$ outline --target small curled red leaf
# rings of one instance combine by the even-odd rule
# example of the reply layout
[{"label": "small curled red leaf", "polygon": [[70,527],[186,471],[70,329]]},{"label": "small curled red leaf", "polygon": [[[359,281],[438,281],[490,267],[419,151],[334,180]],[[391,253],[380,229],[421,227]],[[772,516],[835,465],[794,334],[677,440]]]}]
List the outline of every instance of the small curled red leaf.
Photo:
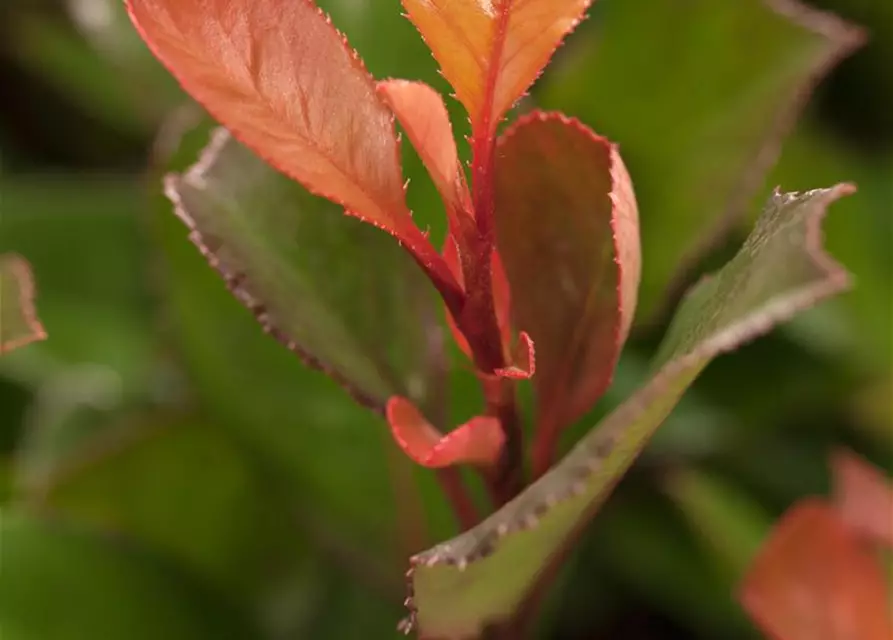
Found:
[{"label": "small curled red leaf", "polygon": [[47,335],[35,309],[35,288],[31,268],[26,260],[16,254],[2,254],[0,258],[0,355],[34,342],[45,339]]},{"label": "small curled red leaf", "polygon": [[535,352],[534,343],[527,333],[521,332],[519,336],[512,355],[511,365],[507,367],[496,370],[495,372],[498,376],[511,379],[529,379],[535,374]]},{"label": "small curled red leaf", "polygon": [[428,468],[441,468],[461,464],[471,464],[482,467],[490,467],[498,461],[504,444],[504,434],[497,419],[489,416],[477,416],[445,435],[432,426],[415,406],[407,399],[395,395],[387,402],[386,415],[396,442],[407,455],[417,463]]}]

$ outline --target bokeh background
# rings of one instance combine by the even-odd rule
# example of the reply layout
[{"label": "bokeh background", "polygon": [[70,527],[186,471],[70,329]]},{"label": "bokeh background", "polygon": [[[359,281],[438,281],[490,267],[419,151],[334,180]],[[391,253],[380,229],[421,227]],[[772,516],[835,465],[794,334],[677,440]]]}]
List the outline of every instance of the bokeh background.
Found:
[{"label": "bokeh background", "polygon": [[[324,376],[308,371],[256,326],[192,247],[160,192],[160,179],[176,150],[180,134],[202,118],[138,40],[117,0],[2,0],[0,18],[0,252],[15,250],[33,263],[48,339],[0,359],[0,631],[3,640],[391,638],[402,614],[404,557],[456,531],[433,481],[399,456],[380,420],[365,413]],[[697,268],[713,267],[737,245],[772,185],[792,191],[854,180],[860,193],[834,205],[825,226],[829,250],[854,273],[857,288],[711,365],[590,527],[543,609],[542,638],[759,638],[736,603],[733,590],[774,519],[799,497],[828,491],[828,454],[838,447],[852,448],[889,472],[893,466],[893,367],[893,4],[884,0],[818,0],[819,5],[865,27],[870,40],[822,81],[784,146],[779,162],[741,204],[747,212]],[[665,186],[702,149],[713,167],[736,162],[721,144],[751,145],[763,131],[749,119],[786,83],[785,32],[772,26],[756,0],[726,3],[715,0],[601,0],[523,104],[563,109],[621,144],[639,193],[646,244],[643,314],[609,396],[574,432],[587,427],[641,381],[665,322],[660,310],[668,259],[711,226],[685,212],[687,188],[721,214],[728,205],[710,182]],[[448,93],[433,61],[394,0],[320,0],[376,75],[422,79]],[[434,191],[407,148],[411,204],[436,235],[444,231]],[[459,368],[452,377],[453,413],[468,416],[478,399],[469,374]],[[454,123],[462,131],[463,117],[452,100]]]}]

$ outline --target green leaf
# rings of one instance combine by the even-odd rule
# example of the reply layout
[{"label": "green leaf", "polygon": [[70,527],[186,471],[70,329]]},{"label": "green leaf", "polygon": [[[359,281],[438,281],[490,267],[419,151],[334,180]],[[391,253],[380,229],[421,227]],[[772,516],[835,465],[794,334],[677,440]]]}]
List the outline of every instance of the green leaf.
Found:
[{"label": "green leaf", "polygon": [[441,357],[428,349],[428,337],[438,313],[430,287],[417,266],[389,235],[340,214],[336,205],[308,193],[305,188],[277,173],[229,136],[225,130],[219,128],[198,163],[181,176],[167,178],[166,188],[180,218],[193,230],[190,238],[224,278],[236,297],[252,311],[266,330],[310,364],[329,373],[363,403],[378,409],[391,395],[408,395],[421,402],[429,390],[432,358]]},{"label": "green leaf", "polygon": [[791,127],[815,84],[830,68],[862,42],[862,34],[832,16],[806,8],[793,0],[742,0],[734,2],[699,0],[687,4],[683,12],[674,0],[642,0],[596,3],[593,19],[581,29],[598,29],[598,36],[569,42],[566,58],[546,75],[536,95],[538,104],[575,115],[620,145],[634,182],[642,220],[642,252],[645,257],[639,300],[640,321],[652,318],[672,282],[676,286],[702,251],[734,217],[744,213],[778,154],[781,139]]},{"label": "green leaf", "polygon": [[846,184],[830,188],[797,194],[774,194],[753,232],[737,255],[721,270],[691,290],[678,311],[655,361],[653,377],[578,443],[560,463],[511,502],[470,531],[413,557],[410,577],[412,594],[410,625],[417,623],[421,633],[434,637],[473,638],[486,626],[511,618],[548,564],[557,560],[577,529],[587,522],[694,379],[711,359],[769,330],[775,324],[848,287],[848,274],[822,251],[820,223],[828,205],[854,189]]},{"label": "green leaf", "polygon": [[102,539],[5,509],[0,515],[0,538],[3,544],[3,569],[0,573],[0,628],[14,640],[95,640],[99,639],[156,640],[248,639],[257,637],[235,612],[192,583],[186,575],[172,570],[155,559],[108,538]]},{"label": "green leaf", "polygon": [[[437,524],[433,532],[440,538],[455,531],[448,506],[431,471],[418,469],[398,450],[382,419],[351,401],[331,379],[307,368],[292,353],[265,335],[250,312],[239,303],[187,238],[187,232],[157,188],[152,228],[159,246],[166,316],[170,319],[168,337],[195,385],[195,392],[207,412],[261,460],[267,469],[287,486],[294,500],[299,523],[305,530],[339,553],[346,549],[399,577],[401,558],[439,538],[429,537],[413,514],[422,509],[419,493],[424,492],[424,508]],[[207,140],[207,126],[188,133],[170,164],[179,171],[189,165]],[[376,320],[361,314],[367,296],[361,296],[352,301],[351,322],[359,323]],[[258,162],[258,183],[275,186],[282,177]],[[354,220],[338,215],[321,224],[353,224]],[[409,533],[401,535],[404,529],[426,542],[409,544]],[[437,329],[428,336],[436,347]],[[383,249],[398,251],[391,240]],[[409,340],[414,334],[412,328],[401,336]],[[420,490],[412,481],[413,477],[423,481]],[[374,229],[358,232],[369,233],[375,243]],[[345,265],[350,263],[348,256],[341,256]]]},{"label": "green leaf", "polygon": [[12,350],[46,338],[46,333],[35,309],[35,288],[31,268],[23,258],[14,254],[0,254],[0,355]]}]

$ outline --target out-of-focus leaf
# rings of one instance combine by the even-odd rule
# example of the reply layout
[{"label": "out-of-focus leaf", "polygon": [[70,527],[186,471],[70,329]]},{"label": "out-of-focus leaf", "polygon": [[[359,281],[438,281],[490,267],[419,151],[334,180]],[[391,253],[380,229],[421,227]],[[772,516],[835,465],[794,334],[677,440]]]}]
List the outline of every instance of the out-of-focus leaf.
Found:
[{"label": "out-of-focus leaf", "polygon": [[888,605],[887,588],[879,565],[867,547],[860,546],[856,535],[848,529],[831,506],[817,500],[806,500],[791,509],[778,524],[750,569],[741,588],[740,598],[745,608],[762,630],[775,640],[886,640],[893,636],[893,622]]},{"label": "out-of-focus leaf", "polygon": [[536,112],[519,120],[501,137],[498,145],[494,185],[497,246],[510,283],[513,319],[517,328],[530,334],[536,350],[537,436],[534,455],[545,454],[534,461],[536,473],[544,472],[551,460],[558,431],[590,409],[608,386],[633,317],[641,262],[638,239],[638,216],[630,178],[615,146],[577,122],[561,115]]},{"label": "out-of-focus leaf", "polygon": [[830,203],[853,190],[848,184],[793,195],[776,193],[742,249],[724,268],[691,290],[677,313],[657,357],[652,378],[578,443],[564,459],[525,491],[472,530],[413,557],[410,575],[412,591],[410,624],[417,622],[421,633],[452,638],[474,637],[486,624],[497,623],[513,615],[539,575],[572,539],[574,531],[592,515],[699,372],[715,357],[769,330],[772,326],[846,288],[848,274],[822,251],[820,222]]},{"label": "out-of-focus leaf", "polygon": [[129,13],[142,36],[183,87],[240,140],[281,172],[305,185],[312,192],[344,205],[346,212],[395,234],[445,288],[457,289],[454,280],[432,246],[414,224],[406,204],[398,143],[390,110],[377,98],[374,82],[357,57],[321,11],[309,0],[285,3],[269,0],[197,2],[193,0],[128,0]]},{"label": "out-of-focus leaf", "polygon": [[715,560],[723,576],[738,582],[755,556],[762,537],[769,528],[770,516],[755,500],[733,484],[713,475],[693,468],[675,470],[665,483],[667,490],[688,520],[691,528],[698,533]]},{"label": "out-of-focus leaf", "polygon": [[258,637],[237,611],[194,584],[186,574],[109,538],[98,538],[5,509],[0,515],[0,531],[3,543],[3,569],[0,573],[0,628],[14,640],[77,640],[104,639],[155,640],[162,638],[173,640],[245,640]]},{"label": "out-of-focus leaf", "polygon": [[[49,510],[59,518],[129,537],[166,554],[213,586],[244,602],[269,597],[303,560],[304,540],[300,535],[290,507],[270,484],[263,481],[244,454],[237,450],[224,434],[191,417],[160,414],[117,419],[120,423],[95,435],[75,451],[57,460],[51,472],[28,484],[21,498],[30,509]],[[29,460],[19,458],[19,473],[26,472]]]},{"label": "out-of-focus leaf", "polygon": [[137,215],[146,207],[134,179],[122,176],[44,175],[0,177],[2,219],[0,235],[0,253],[12,251],[28,257],[38,286],[40,317],[52,339],[12,353],[0,360],[0,375],[12,377],[29,386],[40,385],[74,365],[104,366],[120,378],[123,392],[131,397],[151,395],[156,389],[154,381],[153,327],[156,321],[150,304],[149,277],[144,267],[147,255],[146,238],[140,232]]},{"label": "out-of-focus leaf", "polygon": [[793,123],[814,85],[829,68],[861,42],[861,34],[832,16],[816,12],[790,0],[694,1],[682,7],[674,0],[641,0],[601,2],[587,28],[598,29],[597,37],[576,40],[564,60],[549,72],[535,95],[540,105],[574,114],[620,144],[635,181],[642,221],[642,249],[645,260],[639,299],[640,319],[650,319],[666,294],[668,286],[730,222],[731,216],[743,213],[778,153],[780,140]]},{"label": "out-of-focus leaf", "polygon": [[302,187],[275,172],[220,128],[196,165],[180,176],[169,176],[165,186],[178,215],[192,230],[190,237],[238,298],[254,314],[267,331],[309,363],[329,373],[365,404],[382,410],[387,397],[400,394],[423,402],[431,387],[432,360],[442,356],[428,349],[431,321],[439,314],[429,285],[419,268],[391,237],[352,218],[337,215],[336,206],[310,194]]},{"label": "out-of-focus leaf", "polygon": [[408,16],[418,28],[470,116],[475,134],[485,138],[491,137],[504,114],[527,90],[540,73],[565,35],[577,25],[591,0],[536,0],[497,2],[489,0],[402,0]]},{"label": "out-of-focus leaf", "polygon": [[447,110],[442,98],[435,90],[423,83],[392,79],[379,82],[378,91],[394,112],[427,169],[450,213],[473,213],[463,168],[459,162],[456,144]]},{"label": "out-of-focus leaf", "polygon": [[841,450],[832,455],[831,464],[834,476],[836,505],[844,522],[858,534],[870,540],[893,548],[893,486],[878,468],[874,467],[860,457],[846,450]]},{"label": "out-of-focus leaf", "polygon": [[37,315],[35,304],[35,287],[30,266],[22,257],[14,254],[0,254],[0,355],[12,350],[46,338],[46,333]]}]

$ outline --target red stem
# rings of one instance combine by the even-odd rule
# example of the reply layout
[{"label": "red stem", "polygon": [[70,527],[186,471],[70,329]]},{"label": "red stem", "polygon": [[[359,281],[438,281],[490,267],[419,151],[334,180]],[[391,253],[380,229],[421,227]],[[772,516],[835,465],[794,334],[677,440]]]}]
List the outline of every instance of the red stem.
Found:
[{"label": "red stem", "polygon": [[481,517],[477,507],[472,500],[465,484],[458,469],[454,467],[438,469],[437,476],[443,490],[452,506],[454,514],[463,532],[480,523]]},{"label": "red stem", "polygon": [[546,472],[552,465],[557,448],[559,433],[558,424],[555,420],[541,416],[537,422],[537,426],[532,453],[532,471],[534,479],[538,478]]}]

